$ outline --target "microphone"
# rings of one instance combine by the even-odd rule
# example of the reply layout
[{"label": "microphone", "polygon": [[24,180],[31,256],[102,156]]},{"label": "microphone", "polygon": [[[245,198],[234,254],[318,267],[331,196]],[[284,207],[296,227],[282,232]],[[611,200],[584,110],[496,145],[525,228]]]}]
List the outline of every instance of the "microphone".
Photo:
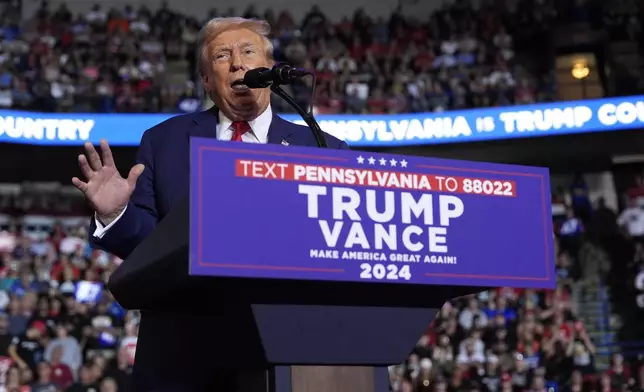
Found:
[{"label": "microphone", "polygon": [[310,72],[304,69],[292,67],[286,64],[277,64],[270,69],[263,67],[250,70],[244,76],[243,83],[248,87],[252,89],[291,84],[292,82],[310,74]]},{"label": "microphone", "polygon": [[290,96],[279,86],[291,84],[294,81],[310,74],[313,78],[312,97],[314,96],[315,86],[315,74],[304,69],[292,67],[286,64],[276,64],[270,69],[263,67],[250,70],[244,75],[243,82],[247,87],[252,89],[265,88],[270,88],[271,91],[286,101],[299,114],[309,127],[316,141],[318,147],[324,148],[328,147],[324,134],[311,112],[305,110]]}]

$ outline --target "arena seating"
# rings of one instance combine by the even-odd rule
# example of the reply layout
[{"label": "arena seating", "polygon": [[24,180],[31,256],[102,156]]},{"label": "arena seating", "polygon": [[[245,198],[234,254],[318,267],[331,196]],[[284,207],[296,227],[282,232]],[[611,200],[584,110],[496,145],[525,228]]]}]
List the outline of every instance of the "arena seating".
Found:
[{"label": "arena seating", "polygon": [[[87,243],[87,210],[82,197],[71,188],[55,184],[0,185],[0,205],[4,214],[0,215],[0,290],[0,386],[31,385],[36,392],[40,385],[57,384],[61,391],[85,391],[91,386],[116,383],[119,391],[128,391],[128,382],[136,346],[138,313],[123,311],[101,285],[121,260],[103,252],[90,249]],[[592,236],[584,227],[595,227],[570,215],[557,221],[558,244],[557,273],[559,282],[554,292],[500,288],[445,304],[440,313],[419,341],[406,363],[390,367],[393,391],[478,390],[493,392],[503,389],[517,391],[570,388],[589,390],[600,384],[605,370],[615,385],[629,385],[636,369],[618,364],[600,371],[597,361],[596,325],[585,325],[581,290],[591,290],[583,285],[598,276],[584,250]],[[577,267],[580,262],[586,266],[579,272]]]},{"label": "arena seating", "polygon": [[[352,20],[335,25],[311,13],[300,27],[286,11],[276,18],[266,15],[273,24],[276,60],[316,69],[318,82],[317,107],[320,112],[383,113],[415,112],[527,103],[549,99],[538,75],[530,74],[517,60],[509,23],[492,9],[478,14],[447,8],[436,13],[428,24],[418,24],[395,13],[389,21],[374,20],[358,12]],[[3,38],[0,89],[0,107],[51,112],[186,112],[200,109],[198,92],[195,86],[194,46],[200,21],[174,13],[167,9],[152,11],[147,9],[105,10],[98,7],[85,15],[74,15],[66,8],[49,9],[46,3],[31,22],[19,24],[11,24],[2,29]],[[292,93],[302,99],[307,99],[305,86],[294,85]],[[290,110],[276,102],[281,111]],[[461,22],[455,25],[452,21],[456,16]]]},{"label": "arena seating", "polygon": [[[58,184],[0,185],[0,391],[22,392],[71,391],[133,391],[128,385],[136,348],[138,313],[124,311],[101,285],[121,260],[87,246],[87,208],[76,192]],[[287,12],[266,15],[278,33],[275,37],[276,59],[317,70],[319,112],[386,113],[447,110],[551,100],[550,89],[540,73],[519,62],[520,49],[513,44],[515,26],[498,7],[477,12],[453,6],[439,11],[422,25],[394,13],[388,22],[373,21],[362,12],[335,26],[313,11],[299,26]],[[446,303],[405,363],[390,368],[392,391],[508,392],[539,391],[641,391],[644,387],[642,372],[623,364],[620,355],[615,355],[609,367],[599,369],[593,331],[597,326],[585,324],[580,311],[586,281],[596,278],[582,261],[589,243],[587,220],[572,215],[557,222],[559,284],[552,293],[502,288]],[[7,8],[0,47],[0,104],[1,108],[53,112],[189,112],[200,108],[193,56],[199,22],[167,10],[103,10],[98,6],[85,15],[73,15],[67,10],[42,8],[33,20],[20,24]],[[516,11],[524,25],[545,28],[551,14],[550,1],[538,1],[526,10],[524,1]],[[292,92],[301,99],[305,90],[295,85]]]}]

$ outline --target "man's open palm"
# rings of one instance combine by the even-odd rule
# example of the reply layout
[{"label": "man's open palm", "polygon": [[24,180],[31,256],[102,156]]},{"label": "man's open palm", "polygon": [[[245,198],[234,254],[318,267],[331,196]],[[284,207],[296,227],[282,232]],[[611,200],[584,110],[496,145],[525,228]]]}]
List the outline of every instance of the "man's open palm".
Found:
[{"label": "man's open palm", "polygon": [[75,176],[71,182],[85,194],[86,198],[99,217],[114,218],[120,214],[126,206],[135,187],[138,177],[144,172],[144,167],[141,163],[132,167],[127,178],[123,178],[116,168],[110,147],[105,140],[101,140],[101,156],[90,142],[85,144],[86,155],[81,154],[78,158],[80,168],[87,182],[84,182]]}]

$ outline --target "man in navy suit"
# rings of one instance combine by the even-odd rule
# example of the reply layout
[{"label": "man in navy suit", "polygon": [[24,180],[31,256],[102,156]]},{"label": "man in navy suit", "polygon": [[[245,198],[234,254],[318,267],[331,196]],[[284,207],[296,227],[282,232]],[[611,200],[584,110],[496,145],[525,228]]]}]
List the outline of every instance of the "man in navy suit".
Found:
[{"label": "man in navy suit", "polygon": [[[198,113],[174,117],[146,131],[139,147],[136,164],[124,179],[117,170],[108,143],[103,139],[100,146],[101,154],[90,144],[86,144],[86,154],[78,157],[80,167],[85,179],[73,178],[72,183],[84,194],[96,213],[90,228],[92,245],[125,259],[154,229],[157,224],[189,190],[189,137],[209,137],[236,142],[280,144],[284,145],[317,146],[316,141],[308,128],[288,122],[278,117],[270,108],[270,89],[250,89],[243,84],[243,77],[248,70],[259,67],[271,67],[273,63],[271,41],[267,38],[271,27],[264,21],[235,18],[215,18],[206,24],[200,33],[197,57],[201,78],[206,91],[215,105],[212,109]],[[179,391],[184,392],[214,390],[226,392],[238,391],[233,381],[213,374],[208,367],[208,334],[199,335],[202,331],[194,330],[199,321],[189,319],[181,323],[143,312],[134,372],[135,391],[139,392],[154,391]],[[347,144],[327,134],[327,142],[330,148],[348,149]],[[208,325],[197,325],[206,330]]]}]

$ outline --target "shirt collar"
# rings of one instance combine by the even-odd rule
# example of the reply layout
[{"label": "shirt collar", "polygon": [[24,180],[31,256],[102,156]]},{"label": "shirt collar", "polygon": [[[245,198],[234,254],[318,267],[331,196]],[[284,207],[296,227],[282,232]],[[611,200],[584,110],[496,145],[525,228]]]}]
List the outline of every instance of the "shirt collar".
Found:
[{"label": "shirt collar", "polygon": [[[268,135],[269,129],[272,119],[272,110],[270,104],[264,112],[260,114],[257,118],[248,122],[251,128],[251,131],[260,143],[268,143]],[[229,119],[219,110],[219,122],[217,130],[217,138],[220,139],[221,133],[227,131],[231,126],[233,121]]]}]

